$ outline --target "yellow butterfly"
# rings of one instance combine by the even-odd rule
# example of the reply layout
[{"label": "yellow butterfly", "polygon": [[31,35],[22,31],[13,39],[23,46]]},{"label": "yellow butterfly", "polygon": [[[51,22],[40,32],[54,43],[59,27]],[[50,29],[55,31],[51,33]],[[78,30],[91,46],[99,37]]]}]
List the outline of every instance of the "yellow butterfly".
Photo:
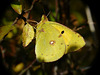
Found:
[{"label": "yellow butterfly", "polygon": [[76,51],[83,47],[85,44],[85,42],[83,38],[80,34],[77,33],[65,26],[56,22],[48,21],[47,17],[43,15],[42,18],[42,20],[37,24],[36,35],[36,44],[35,49],[36,57],[39,62],[51,62],[55,61],[59,59],[65,54],[69,53],[70,52]]}]

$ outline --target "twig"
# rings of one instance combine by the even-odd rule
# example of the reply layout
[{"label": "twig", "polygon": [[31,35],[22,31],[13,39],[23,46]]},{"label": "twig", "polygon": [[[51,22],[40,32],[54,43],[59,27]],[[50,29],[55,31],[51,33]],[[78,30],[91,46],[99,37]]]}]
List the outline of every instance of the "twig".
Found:
[{"label": "twig", "polygon": [[26,13],[27,11],[31,11],[34,6],[35,2],[40,1],[38,0],[33,0],[32,3],[31,7],[27,10],[26,9]]},{"label": "twig", "polygon": [[67,75],[68,74],[68,70],[66,70],[62,72],[61,71],[60,75]]},{"label": "twig", "polygon": [[35,23],[39,23],[37,21],[28,19],[27,22]]},{"label": "twig", "polygon": [[25,13],[24,12],[23,17],[27,18],[25,19],[27,20],[32,9],[33,9],[35,2],[40,1],[38,0],[33,0],[30,8],[24,11]]},{"label": "twig", "polygon": [[3,60],[5,57],[5,53],[4,55],[5,51],[1,45],[0,47],[2,55]]},{"label": "twig", "polygon": [[17,23],[18,19],[18,16],[14,21],[12,25],[15,25]]},{"label": "twig", "polygon": [[3,61],[3,65],[4,64],[7,69],[8,67],[8,65],[5,60],[5,49],[2,49],[4,48],[0,45],[1,52]]},{"label": "twig", "polygon": [[30,66],[28,66],[17,75],[22,75],[24,73],[31,67],[32,67],[32,65],[36,62],[36,58],[35,60],[33,60],[31,64],[28,65]]},{"label": "twig", "polygon": [[48,17],[51,12],[50,10],[49,12],[46,16]]},{"label": "twig", "polygon": [[94,24],[92,17],[92,15],[89,7],[87,6],[85,10],[86,11],[86,15],[88,20],[88,25],[89,23],[90,30],[92,34],[94,42],[94,45],[97,49],[98,47],[98,40],[96,36],[96,32]]},{"label": "twig", "polygon": [[57,75],[58,66],[54,66],[53,73],[54,71],[53,75]]},{"label": "twig", "polygon": [[42,63],[42,74],[44,75],[45,73],[45,63]]},{"label": "twig", "polygon": [[56,4],[55,9],[56,14],[55,19],[57,22],[58,11],[59,11],[58,4],[58,0],[55,0],[55,6]]},{"label": "twig", "polygon": [[33,7],[35,3],[36,2],[39,0],[33,0],[32,4],[30,8],[31,11]]},{"label": "twig", "polygon": [[78,31],[84,28],[86,27],[84,26],[82,26],[77,28],[77,27],[76,25],[73,29],[74,31]]}]

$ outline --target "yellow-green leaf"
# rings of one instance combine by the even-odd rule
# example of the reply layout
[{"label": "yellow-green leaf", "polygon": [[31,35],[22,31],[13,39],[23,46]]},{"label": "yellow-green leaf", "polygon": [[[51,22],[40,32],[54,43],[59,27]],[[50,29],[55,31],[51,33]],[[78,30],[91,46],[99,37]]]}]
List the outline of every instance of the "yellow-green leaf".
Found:
[{"label": "yellow-green leaf", "polygon": [[22,37],[23,46],[25,47],[31,42],[34,37],[34,30],[32,26],[28,23],[24,26],[23,30]]},{"label": "yellow-green leaf", "polygon": [[13,29],[13,26],[11,25],[7,25],[0,27],[0,42],[6,34],[11,30]]},{"label": "yellow-green leaf", "polygon": [[14,10],[16,12],[19,14],[23,13],[22,12],[22,5],[18,4],[11,4],[11,6]]}]

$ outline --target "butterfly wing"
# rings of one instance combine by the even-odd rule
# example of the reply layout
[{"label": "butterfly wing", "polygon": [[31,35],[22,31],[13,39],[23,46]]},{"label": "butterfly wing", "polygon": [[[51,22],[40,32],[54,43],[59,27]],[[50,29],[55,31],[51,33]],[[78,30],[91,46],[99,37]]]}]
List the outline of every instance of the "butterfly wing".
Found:
[{"label": "butterfly wing", "polygon": [[78,50],[84,46],[85,44],[85,42],[83,38],[80,34],[77,33],[65,26],[61,24],[54,22],[50,22],[52,21],[48,22],[54,27],[61,32],[63,32],[62,35],[66,45],[66,50],[65,54],[69,52],[72,52]]},{"label": "butterfly wing", "polygon": [[36,44],[35,49],[36,57],[39,62],[50,62],[55,61],[59,59],[64,55],[65,51],[65,44],[62,36],[59,36],[62,34],[54,27],[53,27],[49,21],[47,23],[47,21],[44,23],[40,23],[37,25],[36,36]]}]

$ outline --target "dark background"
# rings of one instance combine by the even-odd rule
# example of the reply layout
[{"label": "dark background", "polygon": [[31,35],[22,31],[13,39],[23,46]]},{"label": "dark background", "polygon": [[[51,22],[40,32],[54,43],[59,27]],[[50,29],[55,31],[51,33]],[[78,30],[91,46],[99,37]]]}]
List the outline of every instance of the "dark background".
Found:
[{"label": "dark background", "polygon": [[[99,23],[100,19],[100,15],[99,17],[100,13],[100,9],[99,11],[100,7],[100,1],[98,0],[82,0],[85,4],[89,5],[90,8],[93,15],[95,16],[97,25],[96,29],[97,33],[97,36],[100,42],[100,37],[99,32],[100,28],[99,30],[100,26],[99,28],[100,21]],[[92,63],[92,67],[87,71],[86,75],[100,75],[100,52],[99,50],[93,62]],[[11,0],[2,0],[0,3],[0,21],[2,16],[3,16],[3,11],[4,13],[6,9],[8,5],[9,6],[11,5],[9,4],[13,1]],[[4,68],[4,66],[1,61],[2,61],[1,56],[0,54],[0,74],[7,75],[5,74],[10,75],[9,71]],[[100,50],[100,47],[99,48]]]},{"label": "dark background", "polygon": [[[100,28],[100,11],[99,11],[100,8],[99,7],[100,7],[99,1],[98,0],[82,0],[83,2],[89,5],[90,9],[91,9],[91,12],[95,16],[97,23],[96,31],[97,31],[97,37],[98,37],[99,42],[100,42],[100,29],[99,28]],[[87,75],[100,75],[100,50],[98,50],[97,54],[92,64],[92,67],[87,71]],[[99,49],[100,49],[100,46],[99,46]],[[99,43],[100,44],[100,43]]]},{"label": "dark background", "polygon": [[[0,21],[1,23],[1,18],[2,18],[5,11],[8,6],[10,6],[10,2],[11,4],[12,0],[2,0],[0,3]],[[6,69],[3,64],[2,61],[1,54],[0,56],[0,74],[5,75],[11,75],[9,71],[7,70]]]}]

